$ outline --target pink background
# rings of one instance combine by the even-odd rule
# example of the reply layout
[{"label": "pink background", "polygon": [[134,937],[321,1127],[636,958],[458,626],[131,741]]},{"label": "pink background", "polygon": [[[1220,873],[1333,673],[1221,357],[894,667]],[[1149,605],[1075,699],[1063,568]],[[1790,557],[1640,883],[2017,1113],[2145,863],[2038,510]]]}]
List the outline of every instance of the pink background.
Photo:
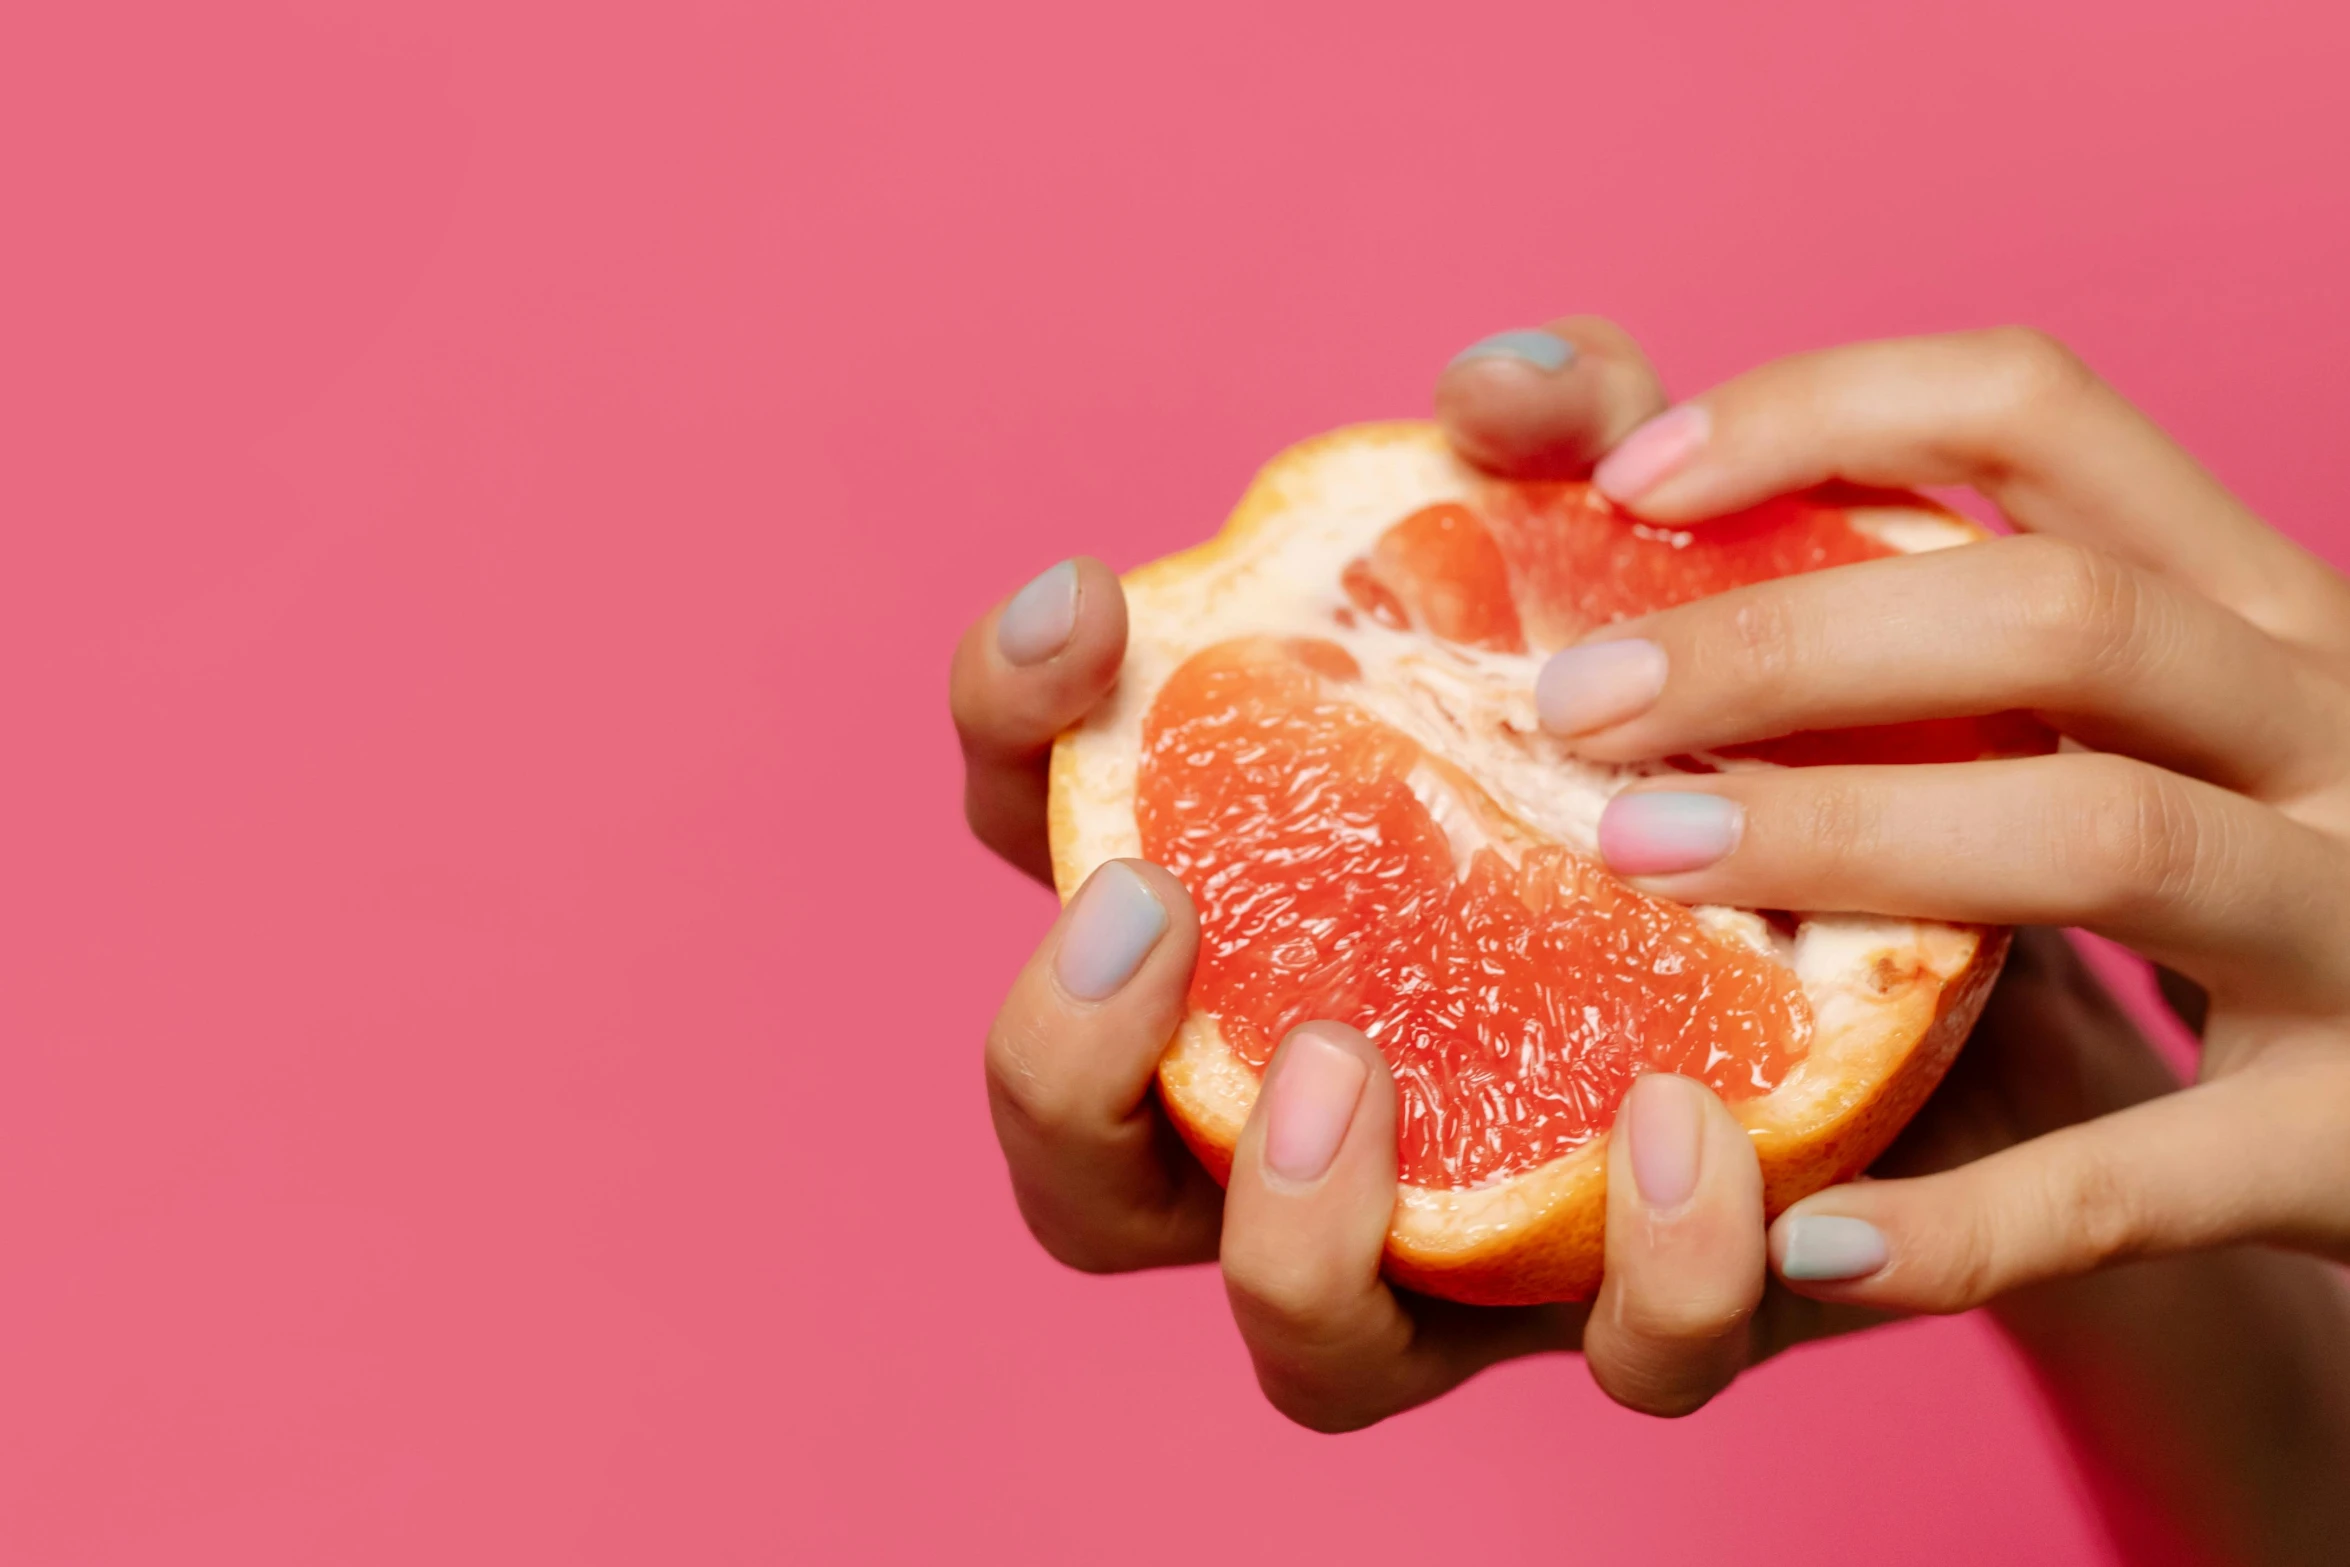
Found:
[{"label": "pink background", "polygon": [[2065,333],[2282,524],[2339,558],[2349,126],[2338,7],[2046,3],[1502,6],[563,4],[109,6],[77,0],[0,19],[0,714],[9,746],[0,891],[0,1558],[14,1564],[1543,1561],[2025,1563],[2105,1560],[2095,1516],[2015,1365],[1974,1321],[1922,1324],[1790,1357],[1680,1425],[1614,1411],[1570,1359],[1506,1368],[1435,1407],[1346,1440],[1294,1431],[1261,1405],[1207,1271],[1102,1281],[1062,1272],[1024,1239],[982,1113],[977,1046],[998,989],[1051,907],[963,838],[942,675],[958,627],[1037,568],[1079,549],[1128,565],[1201,536],[1279,444],[1339,421],[1419,411],[1435,368],[1470,338],[1573,308],[1617,314],[1687,389],[1767,355],[1835,339],[2023,318]]}]

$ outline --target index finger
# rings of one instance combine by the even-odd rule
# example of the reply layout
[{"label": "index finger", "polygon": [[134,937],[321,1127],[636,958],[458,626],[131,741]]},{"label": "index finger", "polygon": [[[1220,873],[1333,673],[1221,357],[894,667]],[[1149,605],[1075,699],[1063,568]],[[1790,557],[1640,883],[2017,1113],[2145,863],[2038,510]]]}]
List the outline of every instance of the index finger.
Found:
[{"label": "index finger", "polygon": [[1679,523],[1723,515],[1780,494],[1835,480],[1882,488],[1966,485],[1989,497],[2021,529],[2068,537],[2187,584],[2283,640],[2330,649],[2350,641],[2350,583],[2260,519],[2139,410],[2044,333],[2007,329],[1859,344],[1785,358],[1740,375],[1650,422],[1612,451],[1593,479],[1611,498],[1652,522]]}]

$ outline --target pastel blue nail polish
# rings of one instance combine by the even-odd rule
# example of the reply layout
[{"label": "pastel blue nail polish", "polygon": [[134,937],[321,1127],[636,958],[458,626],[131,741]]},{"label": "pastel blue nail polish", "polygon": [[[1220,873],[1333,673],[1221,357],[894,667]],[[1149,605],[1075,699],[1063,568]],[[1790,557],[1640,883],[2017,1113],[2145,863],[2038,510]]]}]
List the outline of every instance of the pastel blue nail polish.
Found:
[{"label": "pastel blue nail polish", "polygon": [[1456,355],[1450,363],[1456,365],[1483,359],[1509,359],[1529,364],[1544,372],[1556,372],[1571,364],[1577,356],[1574,345],[1548,332],[1530,329],[1518,329],[1498,333],[1473,344]]},{"label": "pastel blue nail polish", "polygon": [[1099,1001],[1115,993],[1131,978],[1167,928],[1166,911],[1141,877],[1128,866],[1114,861],[1102,865],[1081,890],[1065,927],[1054,964],[1062,989],[1080,1000]]},{"label": "pastel blue nail polish", "polygon": [[1063,561],[1037,576],[1012,597],[999,618],[997,636],[999,650],[1007,662],[1019,667],[1040,662],[1061,650],[1074,632],[1077,613],[1078,583],[1074,561]]},{"label": "pastel blue nail polish", "polygon": [[1889,1254],[1884,1236],[1875,1226],[1860,1218],[1832,1215],[1792,1215],[1782,1221],[1782,1256],[1778,1271],[1785,1279],[1805,1281],[1842,1281],[1866,1276],[1884,1267]]}]

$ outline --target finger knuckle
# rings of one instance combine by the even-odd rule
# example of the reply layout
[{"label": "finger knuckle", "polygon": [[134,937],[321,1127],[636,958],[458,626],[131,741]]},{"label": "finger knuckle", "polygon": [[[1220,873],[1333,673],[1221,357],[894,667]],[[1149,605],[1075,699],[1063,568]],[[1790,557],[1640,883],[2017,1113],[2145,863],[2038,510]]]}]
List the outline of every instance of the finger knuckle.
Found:
[{"label": "finger knuckle", "polygon": [[2010,429],[2029,425],[2080,398],[2095,381],[2093,373],[2067,345],[2044,330],[2022,324],[1990,329],[1977,337],[1990,414],[1997,423]]},{"label": "finger knuckle", "polygon": [[2083,758],[2080,787],[2067,821],[2057,827],[2060,873],[2084,890],[2083,900],[2095,917],[2116,918],[2190,905],[2212,884],[2214,863],[2225,856],[2217,823],[2184,779],[2161,769],[2116,758]]},{"label": "finger knuckle", "polygon": [[1624,1361],[1593,1359],[1590,1368],[1595,1381],[1612,1401],[1629,1410],[1661,1419],[1679,1419],[1694,1413],[1710,1402],[1720,1388],[1712,1377],[1696,1380],[1647,1356]]},{"label": "finger knuckle", "polygon": [[1129,1249],[1063,1216],[1052,1200],[1024,1189],[1015,1193],[1028,1232],[1051,1258],[1074,1271],[1095,1276],[1129,1272],[1139,1265]]},{"label": "finger knuckle", "polygon": [[1801,656],[1801,634],[1784,596],[1765,588],[1741,593],[1727,618],[1727,637],[1713,647],[1730,662],[1729,672],[1739,684],[1766,689],[1776,686],[1796,668]]},{"label": "finger knuckle", "polygon": [[1025,1129],[1048,1138],[1063,1134],[1076,1124],[1082,1111],[1067,1077],[1049,1069],[1050,1045],[1035,1025],[1000,1020],[988,1035],[985,1053],[986,1076],[991,1100],[1000,1114],[1009,1116]]},{"label": "finger knuckle", "polygon": [[1917,1302],[1920,1310],[1954,1312],[1970,1309],[1994,1295],[2002,1269],[2002,1254],[1998,1239],[1999,1230],[1978,1210],[1963,1222],[1949,1225],[1944,1231],[1946,1249],[1937,1278]]},{"label": "finger knuckle", "polygon": [[1708,1356],[1744,1332],[1760,1293],[1759,1280],[1753,1290],[1731,1296],[1701,1291],[1682,1292],[1662,1298],[1627,1299],[1619,1310],[1622,1327],[1634,1339],[1678,1356]]},{"label": "finger knuckle", "polygon": [[1881,827],[1879,801],[1866,787],[1855,781],[1828,778],[1816,773],[1803,780],[1796,796],[1793,824],[1803,848],[1837,862],[1869,863],[1876,854]]},{"label": "finger knuckle", "polygon": [[1377,1403],[1366,1401],[1360,1393],[1331,1386],[1323,1379],[1260,1366],[1258,1374],[1260,1390],[1275,1409],[1293,1423],[1320,1434],[1335,1435],[1363,1429],[1385,1418],[1392,1411]]},{"label": "finger knuckle", "polygon": [[2010,558],[2020,565],[2009,601],[2015,624],[2044,681],[2106,690],[2142,676],[2149,651],[2155,601],[2145,578],[2134,568],[2107,553],[2045,536],[2026,536],[2010,541]]},{"label": "finger knuckle", "polygon": [[1312,1262],[1249,1247],[1235,1246],[1228,1240],[1222,1257],[1227,1289],[1236,1316],[1253,1328],[1279,1337],[1282,1341],[1303,1346],[1321,1345],[1332,1337],[1332,1281]]},{"label": "finger knuckle", "polygon": [[[2050,1237],[2049,1248],[2085,1270],[2124,1260],[2140,1253],[2145,1232],[2140,1189],[2110,1160],[2083,1153],[2043,1173],[2039,1201],[2043,1211],[2037,1233]],[[2036,1275],[2058,1271],[2054,1256],[2032,1270]]]}]

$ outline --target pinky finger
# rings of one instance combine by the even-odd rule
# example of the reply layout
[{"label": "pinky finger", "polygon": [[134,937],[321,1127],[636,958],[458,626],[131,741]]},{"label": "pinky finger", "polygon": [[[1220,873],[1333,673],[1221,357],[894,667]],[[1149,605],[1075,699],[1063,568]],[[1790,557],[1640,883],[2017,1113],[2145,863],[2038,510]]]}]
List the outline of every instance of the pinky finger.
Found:
[{"label": "pinky finger", "polygon": [[1792,1289],[1815,1298],[1906,1312],[1945,1313],[1969,1310],[2013,1289],[2134,1258],[2239,1243],[2275,1243],[2341,1256],[2350,1255],[2350,1223],[2341,1218],[2340,1192],[2350,1188],[2350,1148],[2338,1136],[2339,1119],[2350,1102],[2350,1072],[2332,1060],[2311,1058],[2262,1066],[2034,1139],[1948,1172],[1919,1178],[1861,1182],[1824,1191],[1795,1205],[1771,1227],[1770,1254],[1774,1270]]}]

